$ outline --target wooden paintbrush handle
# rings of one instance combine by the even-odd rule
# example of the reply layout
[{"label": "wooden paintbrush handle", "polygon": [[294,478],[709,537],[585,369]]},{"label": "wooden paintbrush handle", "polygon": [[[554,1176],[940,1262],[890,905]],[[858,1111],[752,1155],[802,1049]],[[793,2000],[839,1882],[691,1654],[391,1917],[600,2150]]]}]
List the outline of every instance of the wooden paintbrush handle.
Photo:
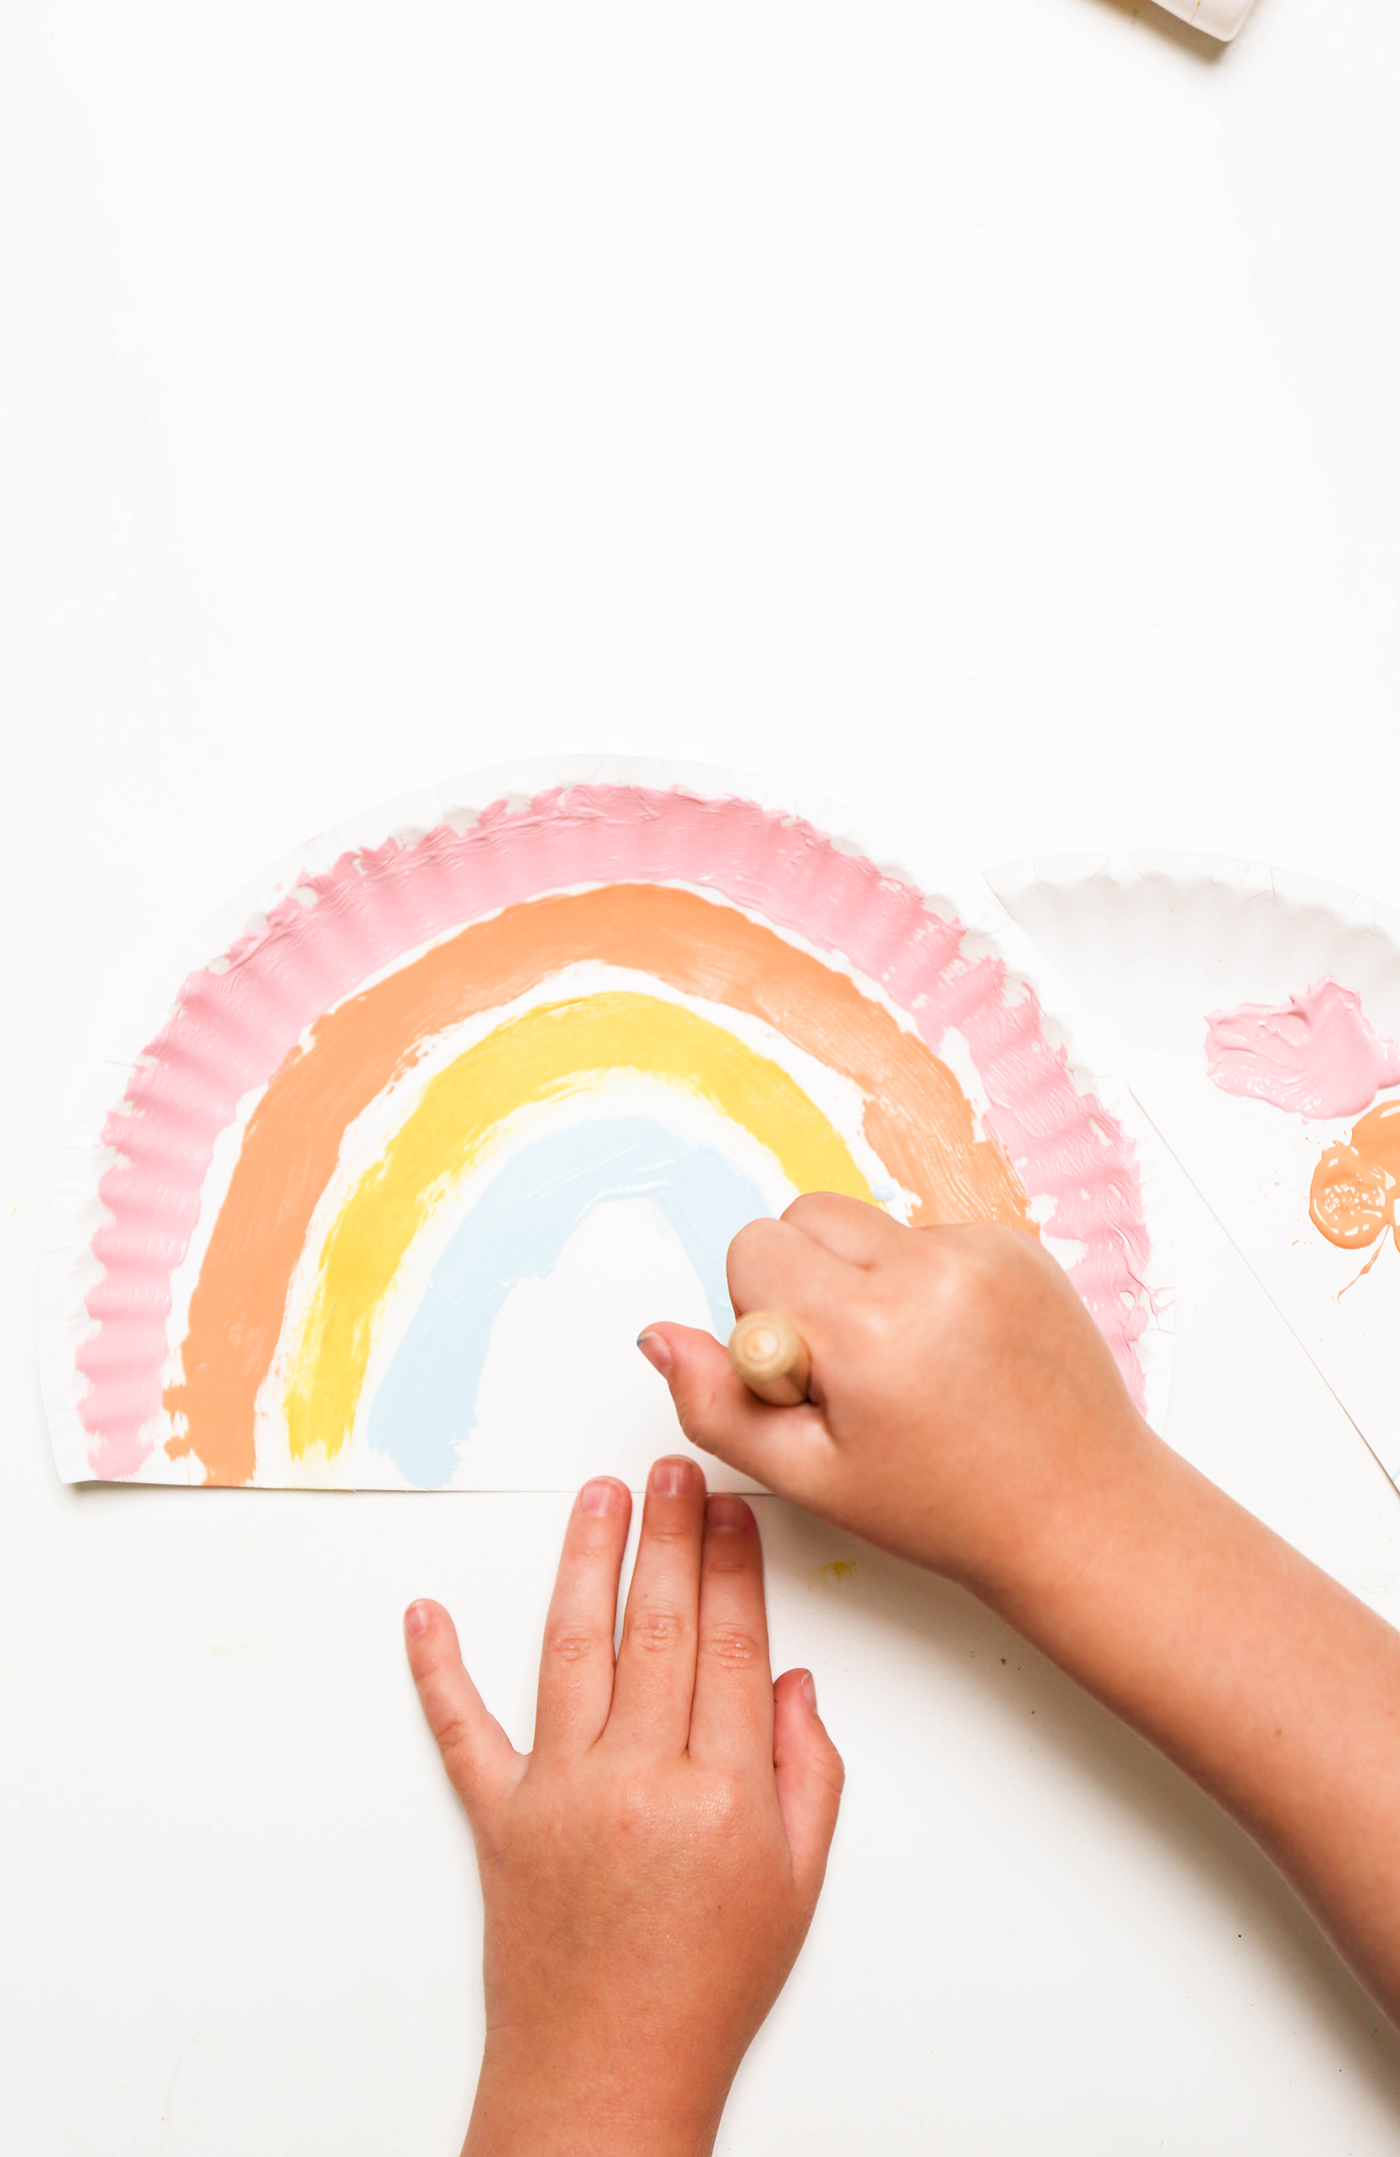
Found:
[{"label": "wooden paintbrush handle", "polygon": [[811,1361],[806,1345],[790,1319],[774,1312],[751,1312],[740,1318],[731,1335],[727,1349],[733,1368],[757,1397],[773,1405],[795,1406],[807,1398]]}]

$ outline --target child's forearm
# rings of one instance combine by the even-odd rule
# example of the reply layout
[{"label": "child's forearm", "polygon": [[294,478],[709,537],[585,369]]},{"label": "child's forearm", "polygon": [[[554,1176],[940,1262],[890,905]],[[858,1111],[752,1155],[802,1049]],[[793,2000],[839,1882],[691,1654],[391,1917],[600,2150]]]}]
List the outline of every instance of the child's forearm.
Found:
[{"label": "child's forearm", "polygon": [[1146,1432],[1143,1444],[1036,1553],[1029,1550],[1018,1576],[978,1584],[985,1598],[1081,1684],[1151,1739],[1246,1826],[1305,1899],[1342,1953],[1395,2019],[1400,2019],[1400,1634]]}]

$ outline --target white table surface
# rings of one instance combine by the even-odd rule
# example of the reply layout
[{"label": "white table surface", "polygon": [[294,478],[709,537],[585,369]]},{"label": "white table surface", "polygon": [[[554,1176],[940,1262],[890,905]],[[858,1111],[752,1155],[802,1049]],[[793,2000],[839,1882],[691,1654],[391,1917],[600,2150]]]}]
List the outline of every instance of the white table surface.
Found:
[{"label": "white table surface", "polygon": [[[974,861],[1113,847],[1179,847],[1274,859],[1400,901],[1396,728],[1400,657],[1399,15],[1390,0],[1265,0],[1225,50],[1126,0],[635,5],[34,5],[0,26],[4,950],[7,1013],[0,1087],[4,1443],[0,1556],[0,2143],[29,2157],[455,2152],[480,2035],[474,1866],[401,1664],[399,1609],[421,1591],[452,1605],[483,1688],[522,1741],[563,1500],[62,1490],[49,1465],[32,1349],[36,1266],[51,1178],[77,1071],[124,953],[170,940],[301,835],[439,772],[575,746],[706,759],[794,776]],[[734,2091],[725,2152],[1375,2157],[1400,2147],[1400,2045],[1245,1838],[1169,1768],[963,1596],[761,1500],[778,1658],[813,1665],[850,1788],[812,1941]],[[1400,1501],[1191,1189],[1164,1159],[1182,1294],[1172,1442],[1391,1617],[1400,1619]]]}]

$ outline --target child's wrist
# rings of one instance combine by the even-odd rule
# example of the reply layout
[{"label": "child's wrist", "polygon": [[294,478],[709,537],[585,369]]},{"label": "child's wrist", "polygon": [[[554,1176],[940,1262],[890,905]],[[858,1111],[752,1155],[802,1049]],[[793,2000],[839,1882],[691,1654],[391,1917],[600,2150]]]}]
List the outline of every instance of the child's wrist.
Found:
[{"label": "child's wrist", "polygon": [[1113,1467],[1067,1498],[1048,1523],[1045,1535],[1027,1539],[1019,1562],[978,1593],[1019,1631],[1115,1711],[1165,1744],[1161,1721],[1178,1676],[1179,1654],[1164,1654],[1164,1643],[1180,1642],[1183,1625],[1199,1618],[1203,1599],[1221,1589],[1221,1569],[1211,1557],[1223,1533],[1228,1543],[1243,1517],[1228,1499],[1144,1425],[1136,1442]]},{"label": "child's wrist", "polygon": [[1024,1507],[1008,1532],[1000,1537],[991,1560],[965,1582],[982,1598],[1024,1628],[1033,1615],[1073,1605],[1082,1594],[1090,1594],[1096,1574],[1122,1554],[1125,1545],[1141,1540],[1182,1462],[1138,1416],[1104,1436],[1081,1470],[1059,1470],[1041,1489],[1029,1488]]},{"label": "child's wrist", "polygon": [[463,2157],[595,2157],[710,2157],[727,2090],[684,2075],[672,2054],[650,2073],[643,2045],[619,2057],[605,2047],[561,2047],[556,2056],[533,2036],[527,2041],[502,2034],[488,2037]]}]

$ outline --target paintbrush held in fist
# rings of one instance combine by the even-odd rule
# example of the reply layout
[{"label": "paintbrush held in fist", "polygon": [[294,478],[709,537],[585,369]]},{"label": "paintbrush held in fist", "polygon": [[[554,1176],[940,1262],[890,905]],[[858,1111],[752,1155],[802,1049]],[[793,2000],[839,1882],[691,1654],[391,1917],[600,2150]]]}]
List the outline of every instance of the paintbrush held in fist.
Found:
[{"label": "paintbrush held in fist", "polygon": [[1135,1453],[1143,1430],[1105,1342],[1064,1272],[1031,1235],[982,1226],[910,1231],[870,1204],[826,1195],[801,1197],[780,1220],[755,1220],[733,1240],[728,1259],[730,1294],[741,1317],[734,1336],[784,1325],[810,1354],[797,1402],[780,1415],[754,1398],[751,1385],[709,1335],[672,1325],[652,1325],[639,1345],[669,1380],[686,1435],[762,1483],[916,1562],[973,1582],[996,1578],[1045,1537],[1085,1461],[1083,1433],[1086,1411],[1101,1434],[1098,1451]]}]

